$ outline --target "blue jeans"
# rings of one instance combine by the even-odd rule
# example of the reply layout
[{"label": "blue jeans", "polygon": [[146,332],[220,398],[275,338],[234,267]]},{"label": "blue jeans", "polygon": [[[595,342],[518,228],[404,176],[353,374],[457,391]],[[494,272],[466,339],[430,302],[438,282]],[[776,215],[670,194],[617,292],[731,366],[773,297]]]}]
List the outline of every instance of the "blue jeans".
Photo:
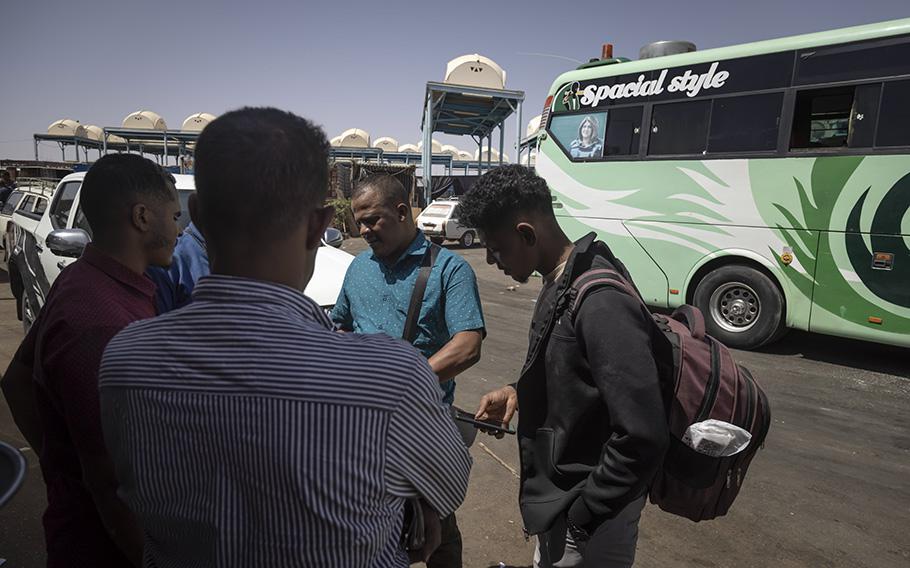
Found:
[{"label": "blue jeans", "polygon": [[537,546],[534,557],[534,568],[573,568],[580,567],[603,568],[627,568],[633,566],[637,543],[640,516],[646,501],[646,496],[642,496],[629,504],[615,517],[604,522],[599,526],[584,547],[583,551],[578,548],[567,531],[565,517],[559,517],[550,530],[537,536]]}]

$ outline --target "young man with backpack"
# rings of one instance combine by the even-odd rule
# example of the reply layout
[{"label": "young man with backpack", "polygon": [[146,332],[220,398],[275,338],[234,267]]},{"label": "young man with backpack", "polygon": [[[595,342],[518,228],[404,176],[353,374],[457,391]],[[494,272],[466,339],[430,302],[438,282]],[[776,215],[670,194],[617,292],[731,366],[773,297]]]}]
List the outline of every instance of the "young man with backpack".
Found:
[{"label": "young man with backpack", "polygon": [[557,224],[547,183],[526,167],[513,165],[496,168],[480,178],[461,202],[460,223],[479,229],[487,249],[487,261],[521,283],[535,271],[543,275],[544,284],[531,323],[528,354],[518,381],[484,395],[478,408],[477,419],[501,421],[506,427],[518,409],[521,416],[517,429],[521,460],[520,506],[526,532],[538,536],[535,567],[594,566],[601,568],[633,565],[640,517],[650,483],[664,458],[669,441],[661,374],[654,355],[667,345],[642,302],[614,286],[599,286],[583,294],[584,301],[574,305],[576,278],[591,270],[613,270],[631,283],[629,272],[604,243],[595,240],[593,232],[573,244]]}]

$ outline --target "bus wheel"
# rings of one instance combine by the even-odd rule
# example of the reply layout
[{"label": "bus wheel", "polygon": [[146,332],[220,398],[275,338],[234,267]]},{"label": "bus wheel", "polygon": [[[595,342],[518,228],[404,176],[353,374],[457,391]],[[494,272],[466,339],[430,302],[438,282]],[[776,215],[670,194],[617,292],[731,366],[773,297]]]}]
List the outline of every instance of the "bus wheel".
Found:
[{"label": "bus wheel", "polygon": [[783,300],[782,293],[771,279],[758,270],[743,265],[727,265],[714,270],[705,276],[697,286],[694,296],[694,304],[704,313],[708,333],[730,347],[745,349],[754,349],[782,336],[783,318]]}]

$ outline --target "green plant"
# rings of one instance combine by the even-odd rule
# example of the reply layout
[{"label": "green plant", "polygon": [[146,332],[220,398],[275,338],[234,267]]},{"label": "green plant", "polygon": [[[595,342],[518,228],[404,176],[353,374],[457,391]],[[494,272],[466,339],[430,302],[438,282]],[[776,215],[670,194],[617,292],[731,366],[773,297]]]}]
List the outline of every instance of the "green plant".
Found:
[{"label": "green plant", "polygon": [[352,229],[353,215],[351,211],[351,199],[339,198],[328,200],[327,204],[334,207],[334,215],[332,225],[348,235]]}]

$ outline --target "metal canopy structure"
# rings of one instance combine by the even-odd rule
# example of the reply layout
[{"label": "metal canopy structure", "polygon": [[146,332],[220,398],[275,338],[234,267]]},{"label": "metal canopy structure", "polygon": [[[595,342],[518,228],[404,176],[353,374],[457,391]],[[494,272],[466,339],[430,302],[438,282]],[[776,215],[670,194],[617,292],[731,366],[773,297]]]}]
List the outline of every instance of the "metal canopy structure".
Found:
[{"label": "metal canopy structure", "polygon": [[99,150],[99,158],[103,147],[102,142],[94,139],[82,137],[61,135],[39,134],[34,134],[33,137],[35,161],[39,161],[39,142],[56,142],[60,148],[62,155],[62,161],[66,163],[66,148],[71,146],[75,148],[76,160],[74,161],[79,161],[79,152],[81,148],[84,152],[85,160],[88,161],[88,150]]},{"label": "metal canopy structure", "polygon": [[[63,161],[66,161],[66,148],[71,146],[75,148],[75,161],[80,161],[80,148],[84,153],[84,161],[89,162],[88,150],[97,150],[100,156],[111,150],[130,152],[135,150],[162,158],[165,164],[169,156],[180,156],[193,154],[193,150],[189,145],[197,140],[199,132],[179,131],[168,131],[144,129],[132,129],[108,127],[102,129],[103,137],[100,141],[90,138],[60,135],[33,134],[35,159],[39,160],[39,143],[48,141],[57,143],[62,151]],[[110,140],[112,135],[122,138],[124,142]]]},{"label": "metal canopy structure", "polygon": [[[539,136],[542,134],[543,130],[538,130],[538,131],[520,140],[517,153],[518,157],[517,163],[521,164],[523,160],[526,166],[531,167],[531,151],[536,149]],[[526,152],[526,157],[522,160],[522,154]]]},{"label": "metal canopy structure", "polygon": [[425,104],[421,127],[423,135],[422,164],[422,173],[426,204],[430,201],[431,181],[433,157],[431,152],[432,134],[436,132],[472,137],[478,145],[478,159],[476,163],[479,172],[483,170],[483,140],[487,140],[486,167],[490,167],[493,131],[499,128],[499,159],[498,164],[502,164],[504,145],[504,123],[513,113],[517,113],[517,125],[515,146],[516,152],[520,144],[522,128],[521,108],[524,97],[524,91],[502,90],[427,81],[425,93]]},{"label": "metal canopy structure", "polygon": [[[124,146],[128,149],[135,143],[139,149],[140,153],[148,153],[158,156],[162,156],[165,163],[170,155],[181,156],[192,154],[193,150],[188,146],[198,141],[199,131],[192,131],[141,129],[135,129],[111,127],[104,127],[103,132],[103,150],[105,154],[110,147],[118,148]],[[112,144],[109,136],[117,136],[125,140],[127,144]]]}]

